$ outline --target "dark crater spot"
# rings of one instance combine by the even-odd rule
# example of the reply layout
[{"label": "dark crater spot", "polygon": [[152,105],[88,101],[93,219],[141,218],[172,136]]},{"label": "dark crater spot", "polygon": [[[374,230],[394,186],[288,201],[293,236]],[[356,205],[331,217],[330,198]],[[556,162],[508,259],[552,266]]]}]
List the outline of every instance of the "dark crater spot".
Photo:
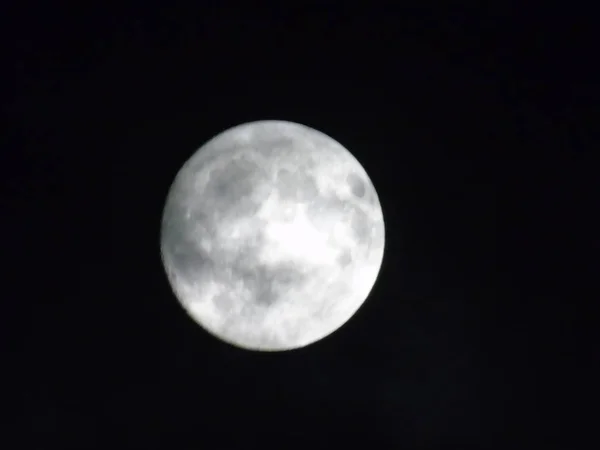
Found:
[{"label": "dark crater spot", "polygon": [[349,250],[345,250],[338,256],[337,260],[340,267],[345,267],[349,265],[352,261],[352,256],[350,251]]},{"label": "dark crater spot", "polygon": [[286,168],[282,168],[277,173],[277,187],[281,196],[285,199],[288,199],[301,202],[312,201],[318,194],[318,189],[314,180],[307,172],[303,170],[293,171]]},{"label": "dark crater spot", "polygon": [[206,191],[222,199],[231,199],[249,192],[254,186],[257,180],[257,173],[259,169],[255,162],[240,158],[231,161],[223,167],[213,169],[206,187]]},{"label": "dark crater spot", "polygon": [[176,244],[169,243],[165,243],[165,258],[177,275],[188,281],[194,280],[198,280],[206,274],[211,269],[212,263],[208,257],[193,249],[193,246],[188,243],[182,241]]},{"label": "dark crater spot", "polygon": [[364,182],[360,176],[353,172],[352,172],[347,175],[346,180],[348,184],[353,195],[360,198],[364,196],[366,192],[366,188]]},{"label": "dark crater spot", "polygon": [[285,295],[285,290],[293,287],[299,284],[303,281],[304,277],[302,273],[292,265],[287,265],[284,264],[274,267],[259,266],[254,268],[237,268],[236,274],[253,293],[256,304],[262,306],[271,306],[279,300]]},{"label": "dark crater spot", "polygon": [[266,182],[267,179],[263,171],[257,163],[246,157],[238,157],[225,165],[212,170],[203,195],[203,203],[215,210],[223,212],[230,211],[234,211],[238,214],[250,214],[255,212],[259,207],[256,201],[252,201],[252,195],[256,193],[257,189]]}]

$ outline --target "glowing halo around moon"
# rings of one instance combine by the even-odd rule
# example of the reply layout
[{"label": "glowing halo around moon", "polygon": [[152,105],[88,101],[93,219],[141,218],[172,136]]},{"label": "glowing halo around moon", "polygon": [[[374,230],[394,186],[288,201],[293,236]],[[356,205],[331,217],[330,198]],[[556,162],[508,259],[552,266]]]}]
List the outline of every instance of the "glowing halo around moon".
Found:
[{"label": "glowing halo around moon", "polygon": [[352,154],[329,136],[303,125],[284,121],[259,121],[239,125],[217,135],[200,148],[182,167],[171,186],[164,208],[161,231],[161,257],[174,293],[191,318],[212,335],[235,346],[250,350],[281,351],[307,346],[333,333],[352,317],[370,294],[379,273],[383,258],[385,235],[383,216],[377,193],[365,170]]}]

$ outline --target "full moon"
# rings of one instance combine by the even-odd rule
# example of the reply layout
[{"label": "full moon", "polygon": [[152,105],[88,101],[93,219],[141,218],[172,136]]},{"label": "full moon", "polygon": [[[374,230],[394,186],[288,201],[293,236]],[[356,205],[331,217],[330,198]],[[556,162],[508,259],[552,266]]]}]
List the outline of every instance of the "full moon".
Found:
[{"label": "full moon", "polygon": [[269,120],[243,124],[229,129],[212,138],[185,162],[175,178],[166,199],[161,226],[161,256],[173,292],[191,318],[212,335],[234,346],[256,351],[283,351],[303,347],[318,341],[336,331],[354,315],[368,297],[375,283],[382,263],[384,248],[384,220],[378,196],[371,180],[358,160],[338,142],[323,133],[303,125],[290,122]]}]

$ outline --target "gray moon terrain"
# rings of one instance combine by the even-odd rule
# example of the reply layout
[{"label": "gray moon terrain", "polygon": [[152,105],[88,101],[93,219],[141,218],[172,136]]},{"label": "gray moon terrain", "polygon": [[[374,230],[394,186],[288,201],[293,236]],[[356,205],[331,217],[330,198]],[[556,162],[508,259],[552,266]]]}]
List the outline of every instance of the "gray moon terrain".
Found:
[{"label": "gray moon terrain", "polygon": [[303,125],[284,121],[258,121],[233,127],[212,138],[185,163],[176,176],[166,199],[161,228],[161,256],[170,283],[177,298],[186,311],[202,328],[225,342],[244,349],[263,351],[280,351],[303,347],[322,339],[339,328],[353,316],[371,292],[381,267],[384,249],[384,220],[377,193],[366,171],[352,154],[329,136]]}]

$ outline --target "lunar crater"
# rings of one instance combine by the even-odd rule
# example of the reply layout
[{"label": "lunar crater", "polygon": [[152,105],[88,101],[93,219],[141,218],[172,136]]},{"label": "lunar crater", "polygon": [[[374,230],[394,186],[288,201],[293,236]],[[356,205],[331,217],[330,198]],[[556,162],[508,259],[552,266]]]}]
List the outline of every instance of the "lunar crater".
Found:
[{"label": "lunar crater", "polygon": [[284,167],[278,170],[275,183],[277,191],[283,201],[289,201],[299,203],[308,203],[318,198],[320,194],[318,187],[313,177],[307,171],[294,170]]},{"label": "lunar crater", "polygon": [[354,197],[360,198],[364,197],[366,193],[366,187],[361,177],[354,172],[349,172],[346,178],[346,181],[348,184],[351,192]]}]

